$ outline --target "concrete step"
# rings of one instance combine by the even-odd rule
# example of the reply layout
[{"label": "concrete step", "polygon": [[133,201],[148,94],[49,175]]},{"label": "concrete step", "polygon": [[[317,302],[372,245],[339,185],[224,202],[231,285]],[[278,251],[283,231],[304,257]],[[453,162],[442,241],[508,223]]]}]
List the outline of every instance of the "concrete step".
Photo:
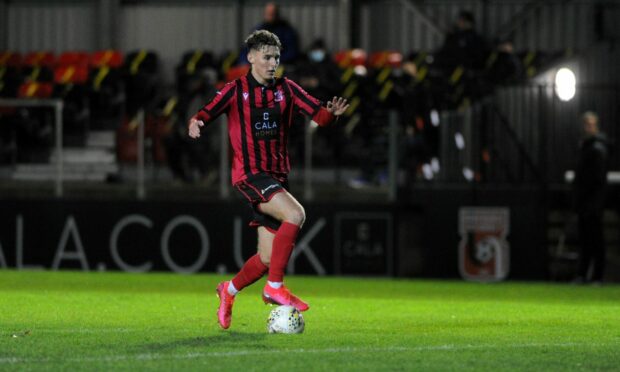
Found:
[{"label": "concrete step", "polygon": [[[111,164],[116,162],[116,156],[113,149],[99,147],[89,148],[76,148],[68,147],[63,149],[63,160],[64,164]],[[56,153],[52,152],[50,159],[50,163],[55,163],[56,159]]]},{"label": "concrete step", "polygon": [[[92,164],[66,163],[63,167],[63,179],[69,181],[104,181],[110,173],[117,173],[119,168],[117,164],[101,164],[103,163]],[[55,179],[57,170],[55,164],[19,164],[13,172],[11,178],[15,180],[42,181]]]},{"label": "concrete step", "polygon": [[111,130],[99,130],[97,131],[91,131],[89,132],[86,144],[86,148],[100,148],[115,149],[115,132]]}]

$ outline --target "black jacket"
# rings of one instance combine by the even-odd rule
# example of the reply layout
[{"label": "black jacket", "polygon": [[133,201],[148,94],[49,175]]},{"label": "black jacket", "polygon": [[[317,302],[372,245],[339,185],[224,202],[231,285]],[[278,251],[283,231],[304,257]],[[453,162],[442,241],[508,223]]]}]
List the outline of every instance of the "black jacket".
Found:
[{"label": "black jacket", "polygon": [[604,208],[607,179],[607,170],[608,144],[606,138],[602,135],[596,135],[585,138],[580,146],[578,162],[576,170],[574,185],[575,189],[575,206],[578,213],[602,213]]}]

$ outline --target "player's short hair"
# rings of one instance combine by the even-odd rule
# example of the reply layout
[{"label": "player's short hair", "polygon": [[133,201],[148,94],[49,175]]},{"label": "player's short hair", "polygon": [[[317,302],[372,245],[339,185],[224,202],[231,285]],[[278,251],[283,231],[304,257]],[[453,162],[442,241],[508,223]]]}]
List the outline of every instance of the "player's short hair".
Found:
[{"label": "player's short hair", "polygon": [[246,38],[245,43],[249,51],[250,50],[259,50],[265,46],[276,46],[280,50],[282,50],[282,45],[277,35],[266,30],[257,30],[253,32]]}]

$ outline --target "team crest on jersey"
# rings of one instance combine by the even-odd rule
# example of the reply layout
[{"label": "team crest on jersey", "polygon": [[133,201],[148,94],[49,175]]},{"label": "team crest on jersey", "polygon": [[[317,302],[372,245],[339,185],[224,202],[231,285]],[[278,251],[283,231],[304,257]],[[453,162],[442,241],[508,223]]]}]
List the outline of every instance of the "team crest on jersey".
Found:
[{"label": "team crest on jersey", "polygon": [[249,96],[249,93],[247,92],[243,92],[243,96],[244,100],[247,100]]},{"label": "team crest on jersey", "polygon": [[283,94],[281,90],[277,90],[274,95],[274,100],[275,102],[279,102],[283,100],[284,99]]}]

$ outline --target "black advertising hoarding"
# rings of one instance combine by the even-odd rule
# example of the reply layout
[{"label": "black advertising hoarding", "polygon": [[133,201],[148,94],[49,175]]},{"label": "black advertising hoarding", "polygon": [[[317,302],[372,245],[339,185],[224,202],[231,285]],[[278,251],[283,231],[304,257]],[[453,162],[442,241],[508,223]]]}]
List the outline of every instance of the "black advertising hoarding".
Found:
[{"label": "black advertising hoarding", "polygon": [[[118,270],[129,272],[172,271],[180,273],[209,272],[235,272],[256,250],[256,231],[247,226],[249,208],[238,202],[156,202],[98,201],[2,201],[0,219],[0,268],[69,269],[92,271]],[[306,206],[307,219],[299,237],[288,268],[289,273],[326,275],[335,273],[387,275],[392,273],[392,218],[390,213],[378,212],[379,207],[349,208],[340,205],[337,211],[331,206]],[[365,235],[359,236],[359,226],[371,227],[369,239],[381,246],[379,250],[369,251],[363,247]]]},{"label": "black advertising hoarding", "polygon": [[[548,277],[548,257],[545,208],[538,202],[539,198],[529,190],[418,190],[413,195],[418,201],[393,203],[304,202],[307,218],[298,238],[288,269],[289,274],[386,275],[431,278],[461,278],[463,257],[474,258],[478,261],[501,263],[501,278],[542,280]],[[128,271],[132,272],[171,271],[182,273],[205,272],[236,272],[248,257],[256,253],[256,232],[247,225],[250,209],[240,201],[129,201],[117,200],[95,201],[50,200],[0,200],[0,268],[24,268]],[[480,230],[475,225],[459,226],[459,211],[463,206],[484,207],[503,207],[510,211],[510,227],[492,233],[499,238],[491,242],[489,232]],[[466,236],[483,237],[465,257],[461,254],[464,230]],[[509,248],[499,261],[486,261],[497,240]],[[484,263],[475,275],[486,275]]]}]

